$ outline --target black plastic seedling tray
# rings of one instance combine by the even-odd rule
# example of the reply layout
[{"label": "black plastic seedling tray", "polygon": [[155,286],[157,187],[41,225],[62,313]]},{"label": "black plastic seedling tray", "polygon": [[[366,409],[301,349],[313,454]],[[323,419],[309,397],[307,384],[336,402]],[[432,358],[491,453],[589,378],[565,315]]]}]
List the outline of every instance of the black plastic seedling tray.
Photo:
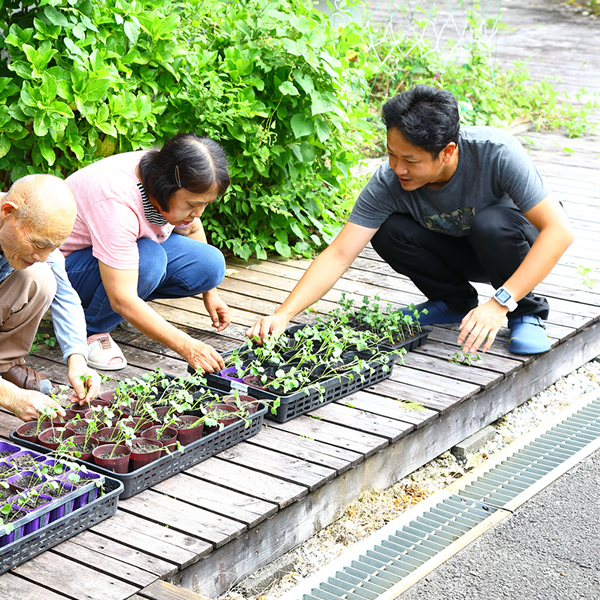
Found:
[{"label": "black plastic seedling tray", "polygon": [[[98,473],[112,477],[123,484],[123,489],[120,496],[123,499],[128,498],[240,442],[258,433],[262,426],[267,407],[262,403],[256,412],[249,416],[248,421],[240,420],[225,427],[220,431],[213,432],[185,446],[183,451],[176,451],[171,454],[160,458],[130,473],[123,474],[115,473],[90,462],[84,461],[75,461]],[[17,443],[43,453],[51,453],[49,449],[37,444],[28,442],[18,437],[15,431],[11,431],[10,438]]]},{"label": "black plastic seedling tray", "polygon": [[[253,397],[271,402],[279,400],[280,405],[276,410],[276,415],[272,411],[266,412],[266,418],[281,423],[353,393],[387,378],[391,375],[395,357],[395,353],[390,355],[389,369],[385,372],[380,363],[369,363],[370,368],[360,375],[357,373],[343,374],[307,387],[288,395],[278,395],[267,390],[254,387],[211,373],[206,373],[204,376],[211,387],[221,392],[231,392],[235,390]],[[226,352],[221,355],[225,358],[232,352]]]}]

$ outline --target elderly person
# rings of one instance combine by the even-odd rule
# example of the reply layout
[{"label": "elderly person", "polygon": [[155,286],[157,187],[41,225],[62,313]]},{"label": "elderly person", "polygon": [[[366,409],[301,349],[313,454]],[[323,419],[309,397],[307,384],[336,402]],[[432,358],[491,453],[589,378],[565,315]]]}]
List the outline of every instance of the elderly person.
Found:
[{"label": "elderly person", "polygon": [[215,327],[221,332],[229,323],[228,308],[215,291],[225,274],[225,262],[221,252],[208,244],[200,219],[205,208],[225,192],[229,184],[226,158],[221,147],[212,140],[192,134],[180,134],[167,142],[162,149],[124,153],[105,158],[78,171],[66,180],[77,201],[77,217],[72,234],[61,249],[66,258],[66,267],[70,279],[81,298],[86,317],[90,365],[97,369],[118,370],[127,365],[124,356],[109,333],[125,320],[143,334],[178,353],[194,368],[210,372],[224,367],[222,359],[212,347],[191,337],[169,323],[146,304],[147,300],[187,297],[200,294]]},{"label": "elderly person", "polygon": [[16,181],[7,193],[0,194],[0,404],[25,421],[37,418],[38,410],[48,405],[56,408],[60,414],[65,414],[57,402],[43,393],[52,391],[53,385],[24,363],[32,345],[40,322],[46,311],[50,306],[57,338],[68,368],[68,377],[81,403],[93,399],[99,391],[99,376],[87,366],[87,350],[83,312],[77,295],[69,283],[64,267],[64,259],[57,249],[66,240],[72,229],[76,212],[73,196],[64,181],[52,175],[30,175]]}]

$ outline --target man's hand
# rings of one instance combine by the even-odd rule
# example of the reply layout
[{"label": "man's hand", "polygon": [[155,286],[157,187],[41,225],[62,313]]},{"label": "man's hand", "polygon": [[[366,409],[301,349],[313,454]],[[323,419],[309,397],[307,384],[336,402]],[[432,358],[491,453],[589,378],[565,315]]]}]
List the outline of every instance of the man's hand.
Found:
[{"label": "man's hand", "polygon": [[38,419],[38,412],[47,406],[57,410],[57,414],[64,417],[66,413],[57,401],[39,392],[19,389],[15,387],[13,393],[11,393],[5,406],[19,418],[24,421],[30,421]]},{"label": "man's hand", "polygon": [[219,332],[224,330],[230,323],[229,307],[226,304],[219,296],[216,289],[203,293],[203,302],[212,320],[212,326],[216,328]]},{"label": "man's hand", "polygon": [[68,357],[68,378],[70,383],[74,390],[80,405],[88,403],[99,395],[101,379],[99,374],[88,366],[85,357],[79,354],[74,354]]},{"label": "man's hand", "polygon": [[182,357],[195,369],[201,369],[205,372],[212,372],[221,370],[225,368],[224,361],[213,347],[198,340],[191,339],[182,353]]},{"label": "man's hand", "polygon": [[461,333],[458,338],[457,343],[462,346],[464,352],[476,353],[481,344],[485,343],[481,351],[486,352],[491,346],[508,312],[507,307],[500,305],[496,300],[492,299],[487,302],[471,310],[463,319],[460,326]]},{"label": "man's hand", "polygon": [[275,315],[265,316],[260,319],[246,332],[246,336],[252,339],[264,340],[267,336],[272,335],[276,336],[282,333],[287,327],[289,320],[284,316],[280,314],[273,314]]}]

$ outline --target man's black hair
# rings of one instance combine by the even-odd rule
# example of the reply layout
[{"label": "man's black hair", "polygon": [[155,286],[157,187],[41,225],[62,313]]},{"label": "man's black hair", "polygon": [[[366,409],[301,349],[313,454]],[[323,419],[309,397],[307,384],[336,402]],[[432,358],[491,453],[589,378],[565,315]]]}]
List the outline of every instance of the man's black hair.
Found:
[{"label": "man's black hair", "polygon": [[456,100],[451,92],[420,84],[393,97],[383,105],[383,119],[387,129],[395,128],[402,133],[408,142],[430,153],[436,159],[442,150],[451,142],[458,144],[460,125],[459,108]]},{"label": "man's black hair", "polygon": [[210,138],[198,136],[194,133],[184,133],[175,136],[165,143],[161,150],[152,150],[144,155],[139,163],[140,175],[145,189],[158,203],[162,210],[168,211],[170,199],[181,187],[194,193],[201,194],[216,186],[218,195],[223,195],[230,183],[225,152],[221,146]]}]

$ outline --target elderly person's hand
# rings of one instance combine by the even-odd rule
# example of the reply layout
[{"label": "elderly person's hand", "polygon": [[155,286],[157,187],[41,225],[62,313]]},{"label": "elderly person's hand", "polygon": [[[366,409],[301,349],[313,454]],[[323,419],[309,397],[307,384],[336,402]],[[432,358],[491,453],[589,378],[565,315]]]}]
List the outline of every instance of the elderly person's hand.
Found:
[{"label": "elderly person's hand", "polygon": [[99,395],[101,379],[99,374],[88,366],[85,357],[79,354],[72,354],[68,360],[68,377],[80,405],[88,403]]},{"label": "elderly person's hand", "polygon": [[5,407],[12,412],[19,418],[24,421],[31,421],[37,419],[39,413],[46,407],[50,407],[56,410],[57,414],[64,417],[66,413],[57,401],[39,392],[19,389],[15,386],[10,386],[13,388],[5,399]]},{"label": "elderly person's hand", "polygon": [[195,369],[202,369],[203,372],[213,372],[221,370],[225,368],[224,361],[217,351],[211,346],[201,341],[190,338],[190,339],[185,349],[182,353],[183,358]]}]

